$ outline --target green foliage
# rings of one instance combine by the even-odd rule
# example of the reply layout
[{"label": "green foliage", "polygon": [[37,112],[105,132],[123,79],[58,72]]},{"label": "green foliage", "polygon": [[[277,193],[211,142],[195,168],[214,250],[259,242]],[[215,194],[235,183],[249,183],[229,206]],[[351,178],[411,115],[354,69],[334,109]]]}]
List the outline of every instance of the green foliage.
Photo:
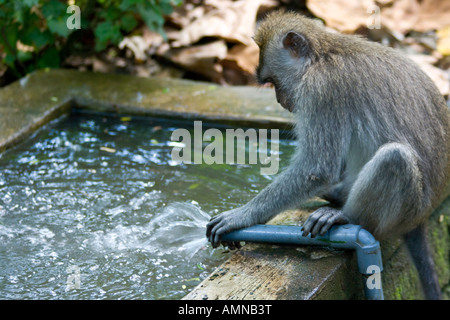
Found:
[{"label": "green foliage", "polygon": [[68,2],[72,2],[80,8],[80,24],[83,31],[91,30],[95,37],[95,51],[102,51],[110,45],[117,45],[125,35],[133,31],[140,23],[144,23],[151,29],[165,35],[163,30],[164,16],[171,13],[174,5],[181,5],[182,0],[81,0],[77,1],[49,0],[0,0],[0,58],[18,77],[40,68],[55,68],[60,66],[62,53],[72,34],[79,30],[68,28],[68,19],[77,12],[68,10]]}]

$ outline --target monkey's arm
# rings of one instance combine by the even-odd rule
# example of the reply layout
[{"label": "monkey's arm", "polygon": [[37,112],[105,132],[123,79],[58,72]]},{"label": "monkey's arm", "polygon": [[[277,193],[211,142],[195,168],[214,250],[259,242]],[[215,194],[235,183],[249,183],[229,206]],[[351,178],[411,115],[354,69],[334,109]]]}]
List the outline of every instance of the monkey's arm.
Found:
[{"label": "monkey's arm", "polygon": [[[220,237],[224,234],[234,230],[265,222],[277,214],[294,206],[298,205],[314,196],[324,194],[330,187],[338,181],[342,164],[337,160],[345,158],[341,153],[347,149],[342,145],[347,140],[335,134],[328,139],[333,145],[319,145],[317,139],[322,140],[323,136],[329,134],[322,126],[315,127],[319,132],[311,133],[307,135],[309,142],[300,137],[300,142],[304,142],[304,148],[299,149],[294,155],[289,166],[275,178],[273,182],[264,189],[253,199],[243,206],[223,213],[211,219],[207,226],[206,235],[214,248],[220,244]],[[318,137],[320,131],[322,137]]]},{"label": "monkey's arm", "polygon": [[[265,222],[277,214],[287,209],[300,204],[312,197],[325,194],[331,187],[339,182],[346,160],[352,135],[350,112],[344,108],[346,99],[342,95],[346,93],[346,87],[339,83],[339,77],[331,77],[327,72],[335,72],[329,68],[310,77],[304,77],[294,93],[295,111],[293,115],[296,122],[295,130],[299,146],[288,167],[276,177],[274,181],[263,190],[253,199],[243,206],[223,213],[214,218],[208,223],[206,234],[214,248],[220,244],[220,237],[224,234],[234,230]],[[277,94],[290,96],[288,93],[282,91],[286,89],[282,86]]]}]

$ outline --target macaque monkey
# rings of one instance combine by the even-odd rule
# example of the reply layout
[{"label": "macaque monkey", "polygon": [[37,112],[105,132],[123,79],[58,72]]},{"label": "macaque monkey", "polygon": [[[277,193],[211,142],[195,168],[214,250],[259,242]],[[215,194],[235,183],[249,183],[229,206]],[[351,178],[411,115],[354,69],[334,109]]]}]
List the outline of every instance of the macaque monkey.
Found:
[{"label": "macaque monkey", "polygon": [[[323,235],[332,225],[350,223],[360,225],[380,240],[392,237],[403,236],[419,271],[426,299],[441,299],[441,293],[434,265],[426,239],[426,226],[429,215],[442,199],[449,179],[450,141],[450,114],[444,99],[432,81],[417,65],[394,50],[377,43],[367,41],[357,36],[329,32],[315,21],[294,13],[275,13],[270,14],[260,25],[254,38],[260,49],[260,54],[257,78],[261,84],[270,83],[274,84],[277,101],[293,114],[298,147],[288,166],[272,182],[247,204],[213,217],[207,226],[207,237],[214,247],[218,247],[222,235],[234,230],[265,222],[286,209],[294,208],[309,198],[320,196],[329,201],[331,205],[320,208],[311,214],[303,225],[304,235]],[[237,244],[224,243],[232,248]]]}]

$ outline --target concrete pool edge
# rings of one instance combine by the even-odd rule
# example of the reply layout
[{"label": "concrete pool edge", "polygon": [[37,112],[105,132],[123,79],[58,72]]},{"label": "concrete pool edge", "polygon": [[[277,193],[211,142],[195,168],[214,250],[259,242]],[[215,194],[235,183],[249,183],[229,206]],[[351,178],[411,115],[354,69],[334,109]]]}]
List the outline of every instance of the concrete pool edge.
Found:
[{"label": "concrete pool edge", "polygon": [[10,85],[0,89],[0,116],[3,121],[0,124],[0,152],[4,150],[52,119],[63,113],[69,112],[71,106],[107,112],[191,119],[265,127],[275,124],[287,129],[290,125],[291,120],[288,112],[278,107],[273,90],[260,88],[242,87],[221,87],[213,84],[164,78],[152,79],[122,75],[102,74],[59,69],[44,71],[37,71]]},{"label": "concrete pool edge", "polygon": [[[273,90],[244,87],[222,87],[208,83],[169,79],[150,79],[121,75],[100,74],[67,70],[51,70],[36,72],[0,90],[0,153],[20,142],[40,127],[61,115],[68,112],[75,106],[97,111],[190,119],[286,129],[292,124],[289,113],[278,106]],[[345,299],[362,298],[361,282],[352,255],[344,252],[332,252],[322,249],[284,247],[267,245],[250,245],[239,251],[184,298],[189,299],[203,299],[205,295],[210,299]],[[421,298],[417,275],[400,240],[381,244],[384,264],[383,283],[386,299],[412,299]],[[430,235],[432,240],[442,286],[448,283],[450,275],[449,248],[450,202],[448,198],[432,216]],[[305,211],[296,213],[288,219],[299,221]],[[287,219],[281,217],[277,223],[282,224]]]}]

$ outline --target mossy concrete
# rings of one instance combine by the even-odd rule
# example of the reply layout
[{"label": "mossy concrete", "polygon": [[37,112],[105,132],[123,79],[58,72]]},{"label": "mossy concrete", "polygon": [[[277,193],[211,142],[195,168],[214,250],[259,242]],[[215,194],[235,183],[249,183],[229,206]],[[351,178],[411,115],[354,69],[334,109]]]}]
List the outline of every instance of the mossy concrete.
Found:
[{"label": "mossy concrete", "polygon": [[261,88],[241,87],[221,87],[213,84],[164,78],[147,79],[123,75],[114,75],[66,70],[40,70],[0,90],[0,152],[51,119],[69,110],[71,105],[99,111],[192,119],[227,123],[237,121],[243,125],[266,126],[277,124],[287,128],[292,121],[288,113],[277,105],[273,90]]},{"label": "mossy concrete", "polygon": [[[52,70],[36,72],[0,90],[0,152],[20,142],[41,126],[62,114],[70,112],[73,106],[99,111],[201,120],[249,126],[288,129],[292,123],[291,115],[277,104],[273,90],[269,89],[245,87],[225,87],[193,81],[155,78],[151,79],[120,75],[99,74],[66,70]],[[361,275],[357,271],[353,252],[306,247],[251,244],[238,251],[226,262],[189,294],[186,299],[357,299],[363,298]],[[401,240],[393,240],[381,243],[384,265],[383,286],[386,299],[422,299],[417,273]],[[430,218],[429,236],[432,244],[440,281],[442,286],[449,284],[450,218],[450,199],[446,199]],[[319,200],[309,203],[299,210],[284,213],[270,222],[277,224],[302,223],[309,213],[324,202]]]}]

